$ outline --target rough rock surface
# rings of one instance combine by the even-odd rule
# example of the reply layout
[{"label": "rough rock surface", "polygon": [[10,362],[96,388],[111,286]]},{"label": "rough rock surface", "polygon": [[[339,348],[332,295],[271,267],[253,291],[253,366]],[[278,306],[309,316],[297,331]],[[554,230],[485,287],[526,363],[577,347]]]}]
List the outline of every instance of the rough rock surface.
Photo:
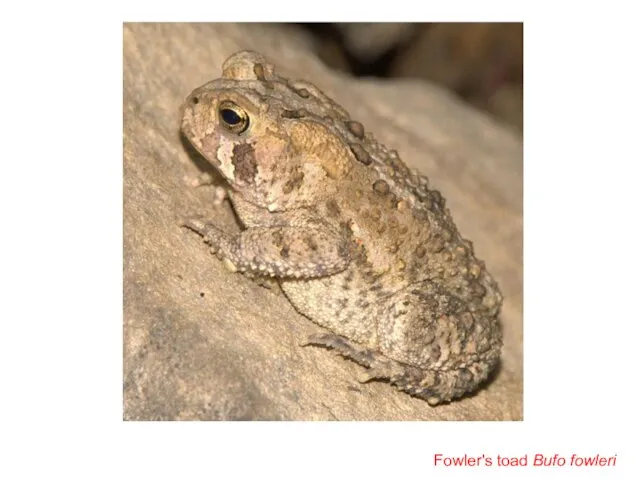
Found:
[{"label": "rough rock surface", "polygon": [[[124,419],[334,419],[357,420],[517,420],[522,418],[522,145],[518,138],[441,90],[419,81],[384,82],[349,78],[327,70],[315,57],[310,39],[293,27],[252,24],[124,24]],[[405,162],[427,174],[433,186],[442,192],[462,234],[474,242],[475,249],[500,284],[504,298],[503,314],[504,342],[501,367],[493,381],[475,395],[434,409],[424,401],[399,392],[383,382],[357,383],[358,365],[314,347],[299,347],[299,343],[320,328],[298,313],[277,290],[264,288],[238,274],[230,274],[198,238],[178,226],[178,218],[192,215],[217,216],[220,226],[230,232],[237,226],[228,204],[214,211],[214,188],[189,186],[189,180],[202,171],[212,171],[179,135],[179,106],[192,89],[219,75],[221,64],[231,53],[244,49],[258,50],[275,62],[284,75],[311,80],[358,118],[384,143],[399,151]]]}]

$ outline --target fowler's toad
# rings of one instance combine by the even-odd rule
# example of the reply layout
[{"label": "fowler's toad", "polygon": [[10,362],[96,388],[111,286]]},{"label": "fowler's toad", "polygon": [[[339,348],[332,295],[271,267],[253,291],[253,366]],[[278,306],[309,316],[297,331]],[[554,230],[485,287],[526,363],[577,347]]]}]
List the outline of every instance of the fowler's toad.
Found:
[{"label": "fowler's toad", "polygon": [[201,234],[232,270],[276,278],[295,309],[330,332],[313,335],[308,342],[330,348],[368,368],[363,380],[386,379],[404,391],[427,400],[432,405],[451,400],[477,388],[499,361],[502,338],[498,315],[503,300],[495,282],[474,254],[472,244],[460,236],[440,193],[427,187],[427,178],[407,168],[395,152],[376,142],[345,110],[308,82],[291,80],[278,76],[273,65],[257,53],[245,51],[232,55],[224,62],[222,77],[195,89],[183,105],[182,129],[188,140],[229,182],[229,198],[245,230],[231,236],[214,225],[193,219],[184,225]]}]

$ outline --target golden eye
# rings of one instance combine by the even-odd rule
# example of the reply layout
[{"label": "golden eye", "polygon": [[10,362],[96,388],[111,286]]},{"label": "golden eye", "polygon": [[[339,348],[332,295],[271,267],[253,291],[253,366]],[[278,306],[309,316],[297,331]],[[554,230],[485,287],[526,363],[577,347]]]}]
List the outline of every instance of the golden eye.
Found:
[{"label": "golden eye", "polygon": [[237,134],[241,133],[247,130],[249,126],[249,117],[245,110],[240,107],[236,104],[230,101],[222,101],[218,108],[219,117],[222,125],[228,130]]}]

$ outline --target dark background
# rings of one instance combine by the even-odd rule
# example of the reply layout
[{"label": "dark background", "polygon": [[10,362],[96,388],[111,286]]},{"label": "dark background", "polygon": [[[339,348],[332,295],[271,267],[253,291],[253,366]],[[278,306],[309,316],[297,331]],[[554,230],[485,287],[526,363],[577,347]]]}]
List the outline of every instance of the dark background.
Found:
[{"label": "dark background", "polygon": [[446,88],[477,108],[489,113],[518,131],[522,132],[523,52],[523,23],[336,23],[297,24],[312,32],[316,40],[316,48],[321,58],[331,67],[359,76],[422,78]]}]

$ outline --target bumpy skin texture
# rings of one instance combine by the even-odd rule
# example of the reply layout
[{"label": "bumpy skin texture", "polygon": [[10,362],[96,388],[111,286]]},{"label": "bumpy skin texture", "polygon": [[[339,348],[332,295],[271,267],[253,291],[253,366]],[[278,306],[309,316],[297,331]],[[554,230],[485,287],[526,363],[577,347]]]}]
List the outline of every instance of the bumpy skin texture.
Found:
[{"label": "bumpy skin texture", "polygon": [[334,349],[368,369],[361,380],[386,379],[400,389],[436,405],[475,390],[499,361],[502,337],[498,314],[503,299],[495,282],[474,254],[472,244],[460,236],[440,193],[427,187],[427,178],[405,166],[396,153],[377,143],[358,121],[352,120],[346,111],[309,82],[290,80],[277,75],[274,66],[257,53],[244,51],[233,55],[224,62],[222,77],[199,87],[184,101],[182,130],[191,143],[229,181],[229,197],[244,229],[239,235],[229,235],[212,224],[190,219],[184,225],[202,235],[231,270],[277,278],[288,299],[298,311],[330,332],[311,336],[307,343]]}]

